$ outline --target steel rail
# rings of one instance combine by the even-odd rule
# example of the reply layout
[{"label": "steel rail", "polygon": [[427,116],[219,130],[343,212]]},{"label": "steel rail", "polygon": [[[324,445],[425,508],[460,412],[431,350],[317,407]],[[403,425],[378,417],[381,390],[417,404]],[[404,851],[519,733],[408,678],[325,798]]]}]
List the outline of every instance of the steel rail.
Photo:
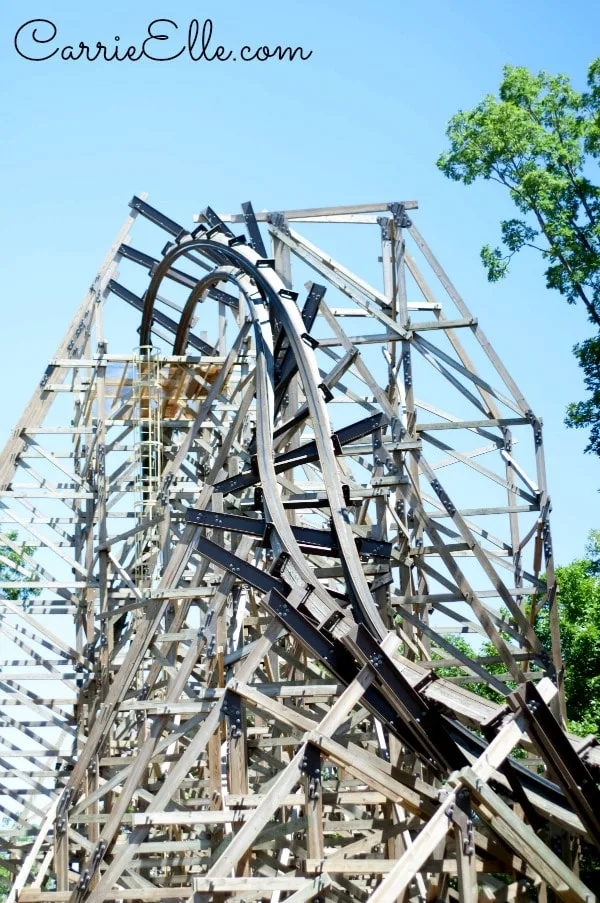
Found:
[{"label": "steel rail", "polygon": [[[303,555],[292,531],[277,489],[278,484],[274,467],[273,435],[274,381],[271,329],[269,316],[259,311],[263,297],[249,280],[254,279],[256,284],[261,280],[258,271],[248,275],[245,265],[238,277],[231,268],[219,270],[244,291],[255,330],[257,349],[257,376],[256,383],[257,401],[260,413],[257,419],[257,427],[260,433],[258,464],[268,514],[280,543],[279,548],[274,534],[271,538],[272,548],[276,556],[285,550],[305,587],[310,587],[313,596],[321,602],[315,613],[320,620],[325,620],[335,614],[342,620],[347,618],[347,614],[315,576]],[[179,245],[169,252],[155,271],[145,297],[144,315],[140,332],[142,344],[148,342],[152,319],[152,309],[162,280],[167,274],[173,260],[187,252],[187,246]],[[191,317],[194,308],[203,291],[209,289],[211,280],[209,274],[194,288],[184,308],[187,317]],[[208,242],[194,242],[202,251]],[[181,339],[185,332],[185,321],[180,334]],[[217,256],[221,246],[217,245]],[[266,362],[268,357],[270,369]]]},{"label": "steel rail", "polygon": [[[387,630],[368,586],[352,536],[351,527],[345,515],[346,505],[342,485],[335,460],[335,452],[331,439],[331,428],[325,400],[319,390],[320,374],[313,350],[308,348],[303,340],[304,328],[301,315],[281,280],[273,269],[256,266],[263,258],[246,244],[229,247],[227,236],[195,239],[191,234],[188,241],[183,240],[167,253],[155,271],[146,295],[140,334],[141,344],[149,343],[153,309],[160,283],[176,259],[192,250],[206,254],[212,259],[222,256],[238,264],[255,283],[258,290],[272,306],[285,331],[296,361],[312,419],[320,462],[331,511],[332,527],[338,539],[347,586],[357,618],[367,624],[374,634],[382,639]],[[292,547],[285,549],[301,573],[305,572],[303,558],[291,534],[280,522]],[[311,581],[317,595],[321,591],[313,576]],[[263,491],[270,488],[270,481],[263,481]],[[256,427],[264,423],[259,415]],[[264,460],[265,465],[271,468],[271,463]],[[269,445],[273,441],[271,431]]]}]

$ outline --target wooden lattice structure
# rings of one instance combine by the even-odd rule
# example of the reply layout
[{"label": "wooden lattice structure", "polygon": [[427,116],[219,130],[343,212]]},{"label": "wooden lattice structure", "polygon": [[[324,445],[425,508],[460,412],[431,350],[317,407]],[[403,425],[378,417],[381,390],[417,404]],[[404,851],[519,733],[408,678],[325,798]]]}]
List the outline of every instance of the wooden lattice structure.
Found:
[{"label": "wooden lattice structure", "polygon": [[[592,903],[593,894],[576,875],[579,844],[600,842],[597,745],[564,732],[565,706],[541,424],[415,226],[415,201],[255,214],[249,203],[236,215],[204,210],[187,229],[135,197],[130,214],[16,428],[0,460],[0,497],[5,570],[0,595],[2,645],[1,842],[13,903],[194,900],[465,901],[545,900],[550,891],[565,900]],[[319,248],[322,244],[355,248],[350,257],[373,261],[367,282]],[[551,625],[552,649],[544,648],[533,629],[540,611]]]}]

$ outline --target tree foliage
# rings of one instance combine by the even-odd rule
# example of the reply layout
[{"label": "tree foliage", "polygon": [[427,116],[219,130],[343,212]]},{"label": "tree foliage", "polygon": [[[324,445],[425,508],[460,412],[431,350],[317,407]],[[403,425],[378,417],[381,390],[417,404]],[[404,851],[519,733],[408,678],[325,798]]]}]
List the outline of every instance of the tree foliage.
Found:
[{"label": "tree foliage", "polygon": [[[479,179],[499,182],[508,192],[520,215],[501,222],[502,247],[485,246],[480,253],[490,281],[495,281],[507,274],[511,258],[525,247],[540,251],[547,265],[545,271],[547,286],[558,291],[571,303],[583,303],[591,323],[600,330],[600,189],[596,183],[597,161],[600,157],[600,57],[589,66],[586,92],[575,91],[566,75],[532,74],[527,68],[507,66],[497,95],[488,95],[470,111],[460,111],[450,119],[446,133],[451,147],[438,158],[438,167],[448,177],[467,185]],[[600,333],[575,346],[574,353],[583,370],[588,399],[569,405],[566,422],[571,426],[592,428],[587,450],[600,454]]]},{"label": "tree foliage", "polygon": [[5,535],[5,544],[0,545],[0,582],[19,582],[28,581],[32,583],[32,587],[12,587],[0,589],[0,598],[5,598],[12,601],[27,601],[33,597],[39,595],[40,590],[35,588],[36,575],[31,557],[34,551],[32,547],[25,546],[21,548],[17,543],[18,535],[14,530]]},{"label": "tree foliage", "polygon": [[[600,530],[592,530],[589,535],[584,557],[556,569],[558,590],[557,601],[563,660],[566,668],[565,685],[569,731],[581,735],[596,734],[600,739]],[[486,641],[477,652],[463,637],[457,636],[451,639],[457,649],[471,658],[495,655],[494,645]],[[550,655],[551,635],[548,608],[544,606],[536,617],[535,632]],[[465,685],[470,690],[495,701],[501,701],[500,695],[490,686],[474,681]],[[458,666],[437,670],[440,677],[466,676],[467,672]],[[506,670],[501,662],[485,665],[490,674],[500,674]],[[515,686],[509,680],[508,686]],[[507,634],[505,640],[511,641]]]},{"label": "tree foliage", "polygon": [[[569,565],[557,568],[556,574],[558,586],[557,600],[560,626],[562,653],[566,668],[565,687],[570,731],[582,735],[593,733],[600,736],[600,531],[592,531],[586,549],[587,557],[574,561]],[[543,608],[536,622],[535,629],[543,644],[550,649],[550,628],[548,610]]]}]

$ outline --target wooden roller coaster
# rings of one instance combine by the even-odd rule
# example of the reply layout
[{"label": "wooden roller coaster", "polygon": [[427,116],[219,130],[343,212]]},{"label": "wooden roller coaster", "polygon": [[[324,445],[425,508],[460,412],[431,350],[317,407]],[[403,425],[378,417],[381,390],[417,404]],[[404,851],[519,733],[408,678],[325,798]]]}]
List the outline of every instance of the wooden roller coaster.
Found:
[{"label": "wooden roller coaster", "polygon": [[[0,786],[2,869],[10,878],[9,903],[76,903],[234,900],[504,903],[552,898],[591,903],[595,896],[577,874],[581,844],[600,845],[599,750],[594,740],[568,735],[541,424],[416,227],[415,201],[258,213],[246,202],[239,213],[218,215],[208,206],[186,229],[135,196],[128,217],[0,458],[1,551],[0,628],[2,639]],[[365,279],[321,249],[322,238],[360,264]],[[551,645],[536,635],[541,618]]]}]

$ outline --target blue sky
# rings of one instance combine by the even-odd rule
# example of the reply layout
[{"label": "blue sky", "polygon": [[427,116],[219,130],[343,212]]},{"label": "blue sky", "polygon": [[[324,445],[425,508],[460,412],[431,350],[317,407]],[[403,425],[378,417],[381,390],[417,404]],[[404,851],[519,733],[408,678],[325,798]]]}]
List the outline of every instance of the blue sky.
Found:
[{"label": "blue sky", "polygon": [[[566,72],[582,88],[587,64],[599,53],[600,3],[545,0],[503,3],[429,0],[425,3],[292,0],[218,3],[181,0],[92,4],[44,0],[33,3],[4,0],[0,14],[1,143],[0,148],[3,212],[0,224],[3,281],[0,380],[4,388],[0,413],[0,444],[6,439],[122,221],[132,193],[147,191],[153,204],[183,222],[208,203],[215,208],[233,209],[249,198],[259,210],[415,198],[421,206],[416,220],[546,426],[547,455],[557,557],[564,562],[582,553],[588,529],[599,526],[600,470],[597,459],[583,455],[586,434],[566,430],[562,424],[566,404],[583,396],[582,381],[570,348],[590,333],[584,315],[544,288],[541,262],[532,256],[520,259],[505,282],[489,286],[479,261],[480,244],[497,239],[499,219],[511,209],[502,194],[490,185],[463,187],[447,181],[435,168],[448,117],[497,87],[504,62]],[[215,42],[233,46],[282,43],[314,51],[306,63],[194,63],[185,58],[163,63],[27,62],[12,48],[15,31],[29,19],[48,18],[56,24],[59,44],[110,42],[119,33],[123,45],[142,41],[150,20],[169,17],[185,31],[191,18],[213,18]]]}]

